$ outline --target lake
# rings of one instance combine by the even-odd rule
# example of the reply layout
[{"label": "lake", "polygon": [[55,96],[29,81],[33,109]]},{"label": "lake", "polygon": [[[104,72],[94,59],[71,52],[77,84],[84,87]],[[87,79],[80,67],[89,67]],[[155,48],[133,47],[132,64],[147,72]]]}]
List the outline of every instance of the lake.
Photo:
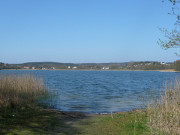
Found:
[{"label": "lake", "polygon": [[180,76],[180,73],[176,72],[169,72],[147,71],[84,71],[74,70],[70,71],[54,70],[0,70],[0,73],[19,74],[30,74],[37,75],[43,78],[46,85],[50,88],[51,92],[55,94],[54,99],[50,99],[44,102],[48,102],[54,109],[62,111],[84,112],[87,113],[104,113],[124,111],[129,111],[133,109],[138,108],[144,107],[144,105],[147,101],[151,101],[152,97],[157,97],[162,91],[165,85],[165,81],[172,81]]}]

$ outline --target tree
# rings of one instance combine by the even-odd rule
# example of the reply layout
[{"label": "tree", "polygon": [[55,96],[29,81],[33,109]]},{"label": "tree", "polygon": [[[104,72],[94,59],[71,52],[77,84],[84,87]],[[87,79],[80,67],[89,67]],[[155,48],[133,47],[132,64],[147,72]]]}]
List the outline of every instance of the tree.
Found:
[{"label": "tree", "polygon": [[163,33],[164,32],[166,40],[163,40],[159,39],[158,44],[162,46],[161,47],[164,49],[175,48],[180,48],[180,34],[179,30],[180,22],[180,12],[179,14],[180,8],[178,8],[180,1],[180,0],[168,0],[172,5],[172,12],[168,14],[174,15],[177,19],[175,23],[174,24],[175,28],[174,29],[170,31],[164,28],[160,29]]},{"label": "tree", "polygon": [[180,71],[180,60],[179,60],[175,62],[174,63],[174,68],[176,71]]}]

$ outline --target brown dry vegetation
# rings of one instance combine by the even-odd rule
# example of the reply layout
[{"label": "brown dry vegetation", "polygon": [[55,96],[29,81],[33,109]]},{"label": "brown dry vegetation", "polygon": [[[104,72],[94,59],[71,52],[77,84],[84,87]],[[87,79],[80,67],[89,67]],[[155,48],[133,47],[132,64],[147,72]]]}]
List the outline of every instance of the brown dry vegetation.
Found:
[{"label": "brown dry vegetation", "polygon": [[44,96],[48,94],[48,91],[45,86],[42,79],[31,75],[26,74],[24,75],[0,75],[0,107],[3,108],[8,108],[15,109],[23,107],[32,107],[40,97]]},{"label": "brown dry vegetation", "polygon": [[170,88],[166,88],[164,96],[163,94],[160,99],[155,101],[151,104],[149,104],[147,109],[148,119],[148,124],[151,130],[151,133],[154,134],[180,134],[180,82],[177,80],[174,85],[173,87],[171,84]]}]

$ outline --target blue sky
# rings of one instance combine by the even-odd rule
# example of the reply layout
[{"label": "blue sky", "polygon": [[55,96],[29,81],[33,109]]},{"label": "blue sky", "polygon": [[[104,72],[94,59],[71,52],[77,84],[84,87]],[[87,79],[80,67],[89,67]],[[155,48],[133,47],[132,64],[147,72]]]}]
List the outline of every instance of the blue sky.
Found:
[{"label": "blue sky", "polygon": [[82,0],[0,0],[0,61],[7,63],[16,63],[46,61],[79,63],[92,62],[116,62],[139,61],[174,61],[179,58],[173,53],[175,52],[179,53],[177,49],[163,50],[157,43],[158,38],[163,38],[163,33],[159,31],[158,27],[172,28],[175,20],[173,16],[167,14],[171,11],[171,7],[168,1],[162,3],[161,0]]}]

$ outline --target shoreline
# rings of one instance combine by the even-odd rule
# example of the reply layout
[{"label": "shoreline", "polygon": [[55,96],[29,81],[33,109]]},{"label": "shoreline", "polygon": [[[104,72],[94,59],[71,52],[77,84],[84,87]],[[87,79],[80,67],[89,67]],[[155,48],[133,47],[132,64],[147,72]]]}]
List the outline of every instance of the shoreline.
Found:
[{"label": "shoreline", "polygon": [[147,108],[141,109],[135,108],[135,109],[124,111],[109,112],[95,113],[91,113],[83,112],[69,111],[62,111],[54,109],[48,108],[50,109],[40,109],[42,110],[51,112],[60,113],[66,115],[70,115],[75,114],[73,115],[88,116],[94,116],[109,115],[115,114],[126,113],[130,113],[140,111],[140,112],[144,112],[146,109]]},{"label": "shoreline", "polygon": [[125,70],[105,70],[91,69],[74,69],[76,70],[70,69],[0,69],[3,70],[22,70],[29,71],[27,70],[34,71],[39,71],[37,70],[42,71],[151,71],[166,72],[178,72],[180,71],[176,71],[173,69],[169,69],[155,70],[127,70],[129,69]]}]

